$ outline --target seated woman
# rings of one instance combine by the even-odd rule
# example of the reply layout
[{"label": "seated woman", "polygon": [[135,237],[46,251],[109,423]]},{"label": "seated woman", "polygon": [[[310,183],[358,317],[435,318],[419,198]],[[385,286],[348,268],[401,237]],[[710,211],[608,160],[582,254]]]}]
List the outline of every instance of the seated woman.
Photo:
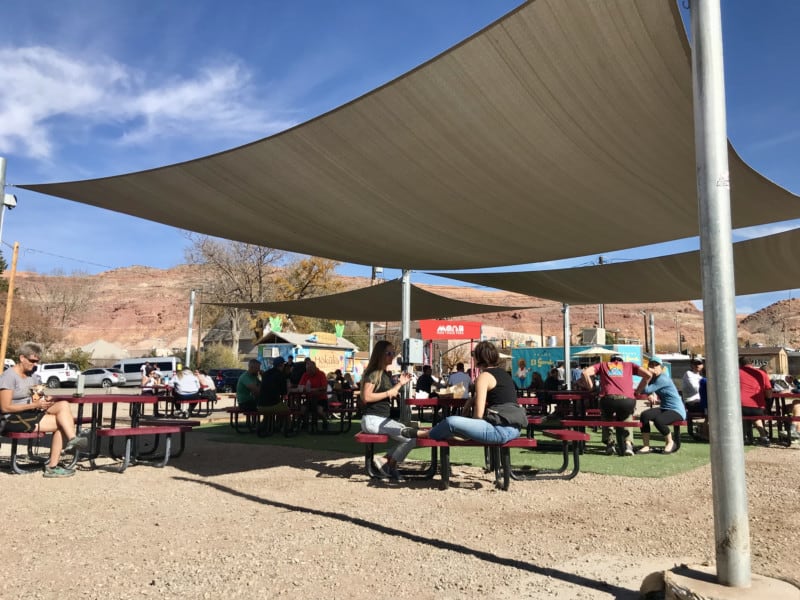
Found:
[{"label": "seated woman", "polygon": [[415,440],[403,435],[404,425],[390,418],[390,410],[391,400],[400,395],[400,388],[412,380],[410,374],[405,372],[401,374],[397,383],[393,385],[391,378],[386,369],[393,361],[395,354],[392,344],[384,339],[376,343],[362,377],[360,403],[362,410],[361,428],[364,433],[384,434],[399,443],[382,458],[375,456],[374,465],[382,476],[391,478],[397,481],[404,481],[396,466],[403,461],[416,444]]},{"label": "seated woman", "polygon": [[43,476],[49,478],[71,477],[75,470],[59,466],[61,452],[74,449],[83,450],[88,449],[88,440],[82,436],[77,436],[72,413],[68,401],[55,401],[44,393],[44,388],[33,376],[42,353],[42,346],[33,342],[25,342],[18,351],[19,359],[15,365],[7,369],[0,377],[0,414],[6,423],[3,432],[53,432],[49,460],[45,465]]},{"label": "seated woman", "polygon": [[472,416],[449,416],[427,431],[405,428],[401,431],[403,436],[443,440],[459,437],[491,444],[503,444],[520,436],[520,428],[527,426],[527,417],[525,411],[518,403],[515,383],[507,371],[499,366],[500,356],[495,346],[491,342],[483,341],[477,344],[474,351],[475,361],[481,372],[475,382],[475,396],[465,403],[462,414]]},{"label": "seated woman", "polygon": [[141,384],[141,393],[144,395],[156,395],[158,386],[157,379],[153,376],[154,371],[152,371],[148,374],[142,375]]},{"label": "seated woman", "polygon": [[675,451],[675,445],[669,426],[676,421],[683,421],[686,417],[685,406],[671,378],[664,372],[660,362],[654,357],[649,360],[648,369],[652,375],[643,392],[648,395],[655,394],[660,406],[646,410],[640,414],[642,438],[642,446],[636,454],[643,454],[650,453],[650,422],[654,423],[659,432],[664,436],[665,443],[663,453],[668,454]]},{"label": "seated woman", "polygon": [[175,378],[172,383],[173,387],[174,406],[175,416],[182,418],[188,418],[192,413],[191,403],[187,412],[181,410],[181,400],[194,400],[200,398],[200,382],[191,370],[184,368],[177,370]]}]

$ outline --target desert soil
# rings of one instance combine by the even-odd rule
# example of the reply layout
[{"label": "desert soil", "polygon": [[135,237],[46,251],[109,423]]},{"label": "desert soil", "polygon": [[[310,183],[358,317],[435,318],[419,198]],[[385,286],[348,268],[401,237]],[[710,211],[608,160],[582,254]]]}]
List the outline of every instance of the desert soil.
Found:
[{"label": "desert soil", "polygon": [[[213,441],[200,431],[190,434],[188,452],[162,469],[136,465],[120,475],[110,470],[111,460],[102,458],[96,471],[81,469],[74,477],[62,480],[0,472],[4,524],[1,597],[41,599],[205,598],[446,599],[485,596],[493,598],[636,599],[641,581],[648,573],[682,564],[714,563],[710,467],[663,479],[610,477],[583,473],[571,481],[512,482],[509,492],[496,491],[490,476],[477,467],[454,466],[453,487],[441,492],[437,480],[402,484],[371,482],[364,473],[362,459],[306,450]],[[791,580],[800,578],[800,533],[796,525],[800,507],[800,450],[773,447],[756,449],[746,454],[753,567],[755,573]]]}]

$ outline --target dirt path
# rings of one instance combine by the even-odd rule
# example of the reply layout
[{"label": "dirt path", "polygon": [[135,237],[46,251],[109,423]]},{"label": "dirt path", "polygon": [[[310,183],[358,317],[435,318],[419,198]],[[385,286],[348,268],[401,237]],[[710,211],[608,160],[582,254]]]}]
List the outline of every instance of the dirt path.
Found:
[{"label": "dirt path", "polygon": [[[434,481],[397,485],[369,482],[360,460],[287,448],[210,442],[199,432],[192,434],[188,453],[163,470],[137,465],[121,475],[106,470],[84,471],[65,481],[0,473],[4,509],[3,598],[323,598],[328,599],[423,598],[450,599],[488,594],[493,598],[634,598],[645,574],[684,562],[713,562],[710,468],[664,479],[638,479],[582,474],[573,481],[517,482],[508,493],[495,490],[489,476],[474,467],[454,467],[454,487],[441,492]],[[754,572],[781,578],[797,578],[800,571],[800,542],[795,516],[800,514],[800,451],[780,448],[758,449],[746,454]]]}]

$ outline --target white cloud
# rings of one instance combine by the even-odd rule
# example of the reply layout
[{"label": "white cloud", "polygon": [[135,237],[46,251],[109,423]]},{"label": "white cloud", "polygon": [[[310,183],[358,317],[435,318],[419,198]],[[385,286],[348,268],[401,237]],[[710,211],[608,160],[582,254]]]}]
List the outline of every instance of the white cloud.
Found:
[{"label": "white cloud", "polygon": [[271,118],[268,109],[257,99],[250,73],[246,67],[234,59],[202,68],[192,77],[174,77],[168,81],[152,82],[147,76],[113,60],[98,58],[90,62],[74,58],[54,49],[45,47],[0,48],[0,62],[4,67],[0,72],[0,153],[12,153],[37,159],[47,159],[54,155],[65,127],[89,128],[106,125],[119,134],[111,140],[124,144],[139,145],[158,139],[172,138],[213,139],[226,140],[262,137],[286,128],[294,123]]}]

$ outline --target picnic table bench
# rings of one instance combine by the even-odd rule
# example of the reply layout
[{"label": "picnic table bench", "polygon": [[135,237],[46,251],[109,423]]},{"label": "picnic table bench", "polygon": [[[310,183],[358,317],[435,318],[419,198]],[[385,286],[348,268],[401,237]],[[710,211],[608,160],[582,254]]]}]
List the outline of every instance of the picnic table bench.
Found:
[{"label": "picnic table bench", "polygon": [[[431,463],[427,469],[412,471],[404,469],[400,472],[405,476],[430,479],[435,475],[437,468],[437,462],[436,451],[439,450],[441,465],[441,489],[447,489],[449,485],[451,472],[450,465],[450,447],[485,447],[489,455],[489,468],[495,472],[495,486],[504,490],[508,490],[512,478],[519,478],[513,476],[510,461],[510,448],[536,448],[537,442],[534,438],[520,437],[501,445],[484,443],[471,440],[434,440],[426,438],[417,438],[417,447],[426,447],[431,448]],[[365,463],[366,469],[371,478],[379,478],[378,474],[374,468],[373,461],[375,454],[374,447],[376,443],[384,444],[389,443],[389,436],[381,434],[371,434],[360,432],[355,436],[356,441],[365,444]]]}]

